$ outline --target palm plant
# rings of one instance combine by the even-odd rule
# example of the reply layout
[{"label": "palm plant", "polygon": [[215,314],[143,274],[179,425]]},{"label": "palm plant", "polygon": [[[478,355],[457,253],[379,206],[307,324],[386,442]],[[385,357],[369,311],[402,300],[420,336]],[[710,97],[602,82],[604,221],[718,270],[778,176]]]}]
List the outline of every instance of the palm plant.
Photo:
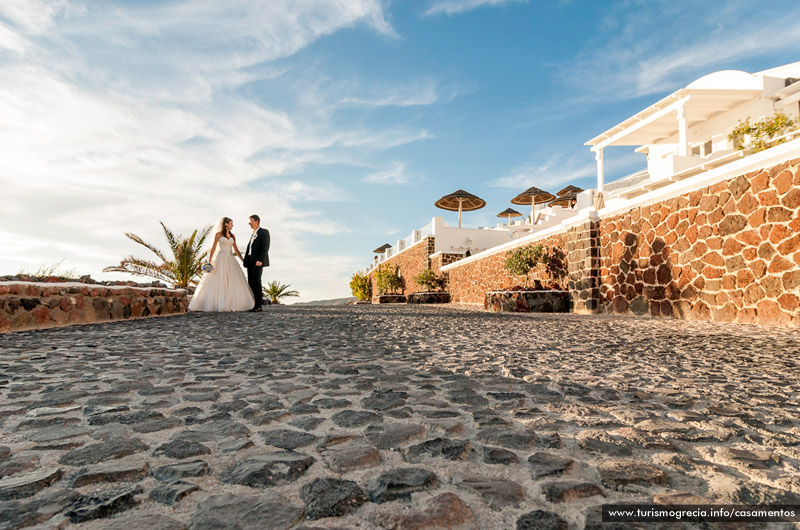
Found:
[{"label": "palm plant", "polygon": [[175,288],[186,288],[191,284],[196,284],[201,271],[201,267],[209,252],[202,249],[212,227],[208,226],[202,229],[196,230],[187,238],[177,235],[160,222],[168,242],[172,256],[168,258],[163,252],[134,233],[125,233],[125,236],[150,250],[160,259],[161,263],[154,261],[129,256],[123,259],[118,266],[105,267],[104,272],[122,272],[138,276],[145,276],[168,282]]},{"label": "palm plant", "polygon": [[299,297],[299,292],[295,290],[289,290],[290,285],[282,284],[277,281],[272,281],[266,286],[262,288],[263,292],[269,299],[271,304],[280,304],[282,299],[288,297]]}]

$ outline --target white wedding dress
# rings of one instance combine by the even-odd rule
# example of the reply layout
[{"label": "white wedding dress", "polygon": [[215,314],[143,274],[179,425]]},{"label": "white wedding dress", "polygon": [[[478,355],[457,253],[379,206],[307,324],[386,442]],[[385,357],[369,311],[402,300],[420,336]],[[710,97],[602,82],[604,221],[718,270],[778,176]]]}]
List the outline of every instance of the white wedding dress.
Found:
[{"label": "white wedding dress", "polygon": [[192,311],[213,312],[240,311],[248,311],[254,307],[254,297],[241,268],[233,253],[233,246],[234,240],[230,238],[220,237],[218,241],[218,248],[211,262],[214,267],[213,271],[209,273],[204,273],[190,302],[188,309]]}]

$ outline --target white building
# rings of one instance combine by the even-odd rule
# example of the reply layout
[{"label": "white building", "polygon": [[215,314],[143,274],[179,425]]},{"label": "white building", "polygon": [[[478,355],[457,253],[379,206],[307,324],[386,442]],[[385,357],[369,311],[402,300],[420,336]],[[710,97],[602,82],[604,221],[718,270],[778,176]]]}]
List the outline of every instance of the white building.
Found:
[{"label": "white building", "polygon": [[[738,149],[729,136],[742,120],[749,118],[754,122],[781,111],[794,119],[800,118],[800,61],[753,74],[736,70],[725,70],[706,75],[660,100],[587,142],[597,159],[597,189],[578,194],[576,210],[553,207],[538,209],[532,224],[516,222],[510,226],[499,225],[491,228],[451,228],[439,217],[375,258],[366,271],[416,244],[428,236],[435,236],[435,253],[450,253],[466,257],[495,248],[503,248],[520,239],[534,239],[544,233],[555,233],[568,226],[596,217],[600,207],[606,215],[615,210],[621,210],[671,194],[678,188],[684,190],[729,177],[728,172],[746,172],[773,156],[783,157],[782,151],[796,152],[800,143],[800,129],[787,134],[786,140],[795,140],[771,153],[742,160],[751,151]],[[611,146],[636,146],[635,151],[647,155],[647,165],[645,169],[606,185],[604,171],[604,149]],[[596,192],[604,194],[602,204],[596,200]]]},{"label": "white building", "polygon": [[[751,74],[736,70],[719,71],[705,76],[678,90],[587,142],[597,159],[597,191],[604,192],[607,197],[620,196],[629,199],[745,156],[728,136],[739,123],[748,117],[755,121],[782,111],[796,120],[800,114],[800,62]],[[604,149],[611,146],[637,146],[636,151],[647,155],[647,169],[615,184],[607,190],[604,181]]]}]

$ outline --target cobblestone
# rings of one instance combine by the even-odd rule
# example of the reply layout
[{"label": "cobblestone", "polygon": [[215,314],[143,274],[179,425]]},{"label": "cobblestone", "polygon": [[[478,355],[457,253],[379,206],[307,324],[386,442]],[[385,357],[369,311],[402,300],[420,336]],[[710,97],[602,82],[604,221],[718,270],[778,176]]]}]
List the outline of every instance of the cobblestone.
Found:
[{"label": "cobblestone", "polygon": [[257,314],[202,314],[0,334],[0,525],[10,529],[34,526],[87,528],[252,528],[269,518],[275,528],[359,528],[374,530],[405,527],[522,528],[579,528],[596,526],[602,503],[648,503],[656,499],[685,499],[729,503],[800,503],[800,357],[800,334],[797,330],[603,316],[488,314],[467,307],[381,306],[323,308],[272,306]]}]

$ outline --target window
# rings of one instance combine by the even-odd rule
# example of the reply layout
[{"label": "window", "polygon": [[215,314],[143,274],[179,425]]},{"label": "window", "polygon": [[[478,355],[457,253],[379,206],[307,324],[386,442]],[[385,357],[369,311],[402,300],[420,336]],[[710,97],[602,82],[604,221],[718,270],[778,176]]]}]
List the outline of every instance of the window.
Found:
[{"label": "window", "polygon": [[696,157],[707,157],[712,153],[713,149],[713,144],[711,140],[704,143],[696,145],[691,148],[691,156]]}]

